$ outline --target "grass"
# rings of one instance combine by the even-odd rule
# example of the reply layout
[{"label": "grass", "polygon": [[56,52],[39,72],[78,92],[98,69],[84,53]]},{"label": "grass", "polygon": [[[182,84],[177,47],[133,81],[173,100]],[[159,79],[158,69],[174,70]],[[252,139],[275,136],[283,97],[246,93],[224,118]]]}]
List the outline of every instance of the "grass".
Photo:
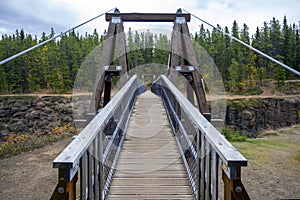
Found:
[{"label": "grass", "polygon": [[247,137],[240,134],[239,132],[231,130],[232,129],[226,128],[222,131],[222,133],[229,142],[245,142],[247,139]]},{"label": "grass", "polygon": [[265,140],[264,138],[260,138],[252,139],[254,138],[249,138],[240,134],[239,132],[231,130],[232,129],[226,128],[225,128],[222,133],[228,141],[232,143],[240,152],[243,155],[248,159],[253,159],[259,162],[263,162],[266,158],[266,154],[264,150],[263,152],[262,149],[271,149],[278,146],[277,142]]},{"label": "grass", "polygon": [[299,94],[300,82],[300,81],[297,81],[293,82],[286,82],[285,85],[279,88],[279,91],[284,93],[287,94]]},{"label": "grass", "polygon": [[248,166],[242,169],[243,178],[243,182],[252,200],[253,199],[263,199],[290,198],[294,198],[300,196],[298,184],[299,182],[300,170],[299,166],[300,162],[300,124],[292,127],[275,130],[268,130],[258,138],[254,139],[250,138],[238,139],[237,133],[229,129],[226,130],[226,136],[234,147],[248,160]]},{"label": "grass", "polygon": [[300,152],[298,153],[294,156],[294,162],[300,162]]},{"label": "grass", "polygon": [[15,134],[14,133],[4,137],[4,139],[0,144],[0,159],[17,155],[23,152],[30,151],[36,148],[45,147],[43,146],[48,145],[65,138],[73,136],[76,132],[75,127],[69,124],[62,127],[53,128],[53,129],[47,132],[46,133],[37,131],[33,133],[29,133]]},{"label": "grass", "polygon": [[261,99],[257,98],[251,98],[249,99],[227,99],[227,105],[231,107],[239,109],[243,109],[249,107],[258,107],[260,104]]},{"label": "grass", "polygon": [[261,138],[248,138],[244,136],[240,136],[237,132],[231,131],[230,129],[226,129],[222,132],[228,140],[239,150],[241,154],[245,156],[252,164],[256,166],[269,165],[274,165],[274,160],[280,159],[280,158],[289,162],[300,162],[300,145],[299,131],[300,126],[297,125],[292,127],[275,130],[267,131],[263,134]]}]

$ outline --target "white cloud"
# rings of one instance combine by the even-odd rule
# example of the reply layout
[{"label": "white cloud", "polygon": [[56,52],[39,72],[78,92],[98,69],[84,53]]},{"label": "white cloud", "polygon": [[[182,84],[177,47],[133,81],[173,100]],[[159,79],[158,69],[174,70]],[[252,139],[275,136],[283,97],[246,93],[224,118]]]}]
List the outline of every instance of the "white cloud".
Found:
[{"label": "white cloud", "polygon": [[300,0],[292,0],[287,2],[283,0],[268,0],[264,1],[258,0],[239,0],[241,1],[233,0],[211,0],[205,8],[199,8],[194,10],[197,14],[199,16],[203,18],[212,24],[215,25],[219,24],[223,29],[227,25],[230,31],[234,20],[236,20],[240,28],[242,28],[245,22],[250,29],[250,34],[254,33],[257,27],[261,28],[266,20],[268,22],[274,17],[282,22],[284,15],[288,15],[289,23],[297,23],[299,19],[299,14],[298,9],[296,9],[300,7]]},{"label": "white cloud", "polygon": [[[265,0],[199,0],[192,0],[188,1],[178,0],[109,0],[49,0],[11,0],[9,1],[0,1],[0,26],[1,34],[5,34],[4,30],[11,30],[24,28],[30,32],[34,31],[35,33],[48,32],[52,26],[57,33],[64,31],[106,11],[111,8],[118,7],[121,12],[169,12],[174,13],[179,8],[183,8],[215,25],[219,24],[223,27],[228,26],[230,29],[234,20],[236,20],[241,28],[245,22],[250,28],[250,32],[253,33],[257,26],[262,27],[264,21],[268,21],[275,17],[282,22],[283,16],[287,15],[289,23],[298,23],[299,19],[299,14],[298,9],[300,6],[299,0]],[[81,32],[92,31],[95,27],[101,32],[109,26],[103,17],[81,28],[77,30]],[[172,27],[172,23],[162,24],[136,23],[125,23],[126,29],[130,26],[134,28],[159,27],[168,29]],[[193,18],[189,25],[192,33],[199,29],[200,21]]]}]

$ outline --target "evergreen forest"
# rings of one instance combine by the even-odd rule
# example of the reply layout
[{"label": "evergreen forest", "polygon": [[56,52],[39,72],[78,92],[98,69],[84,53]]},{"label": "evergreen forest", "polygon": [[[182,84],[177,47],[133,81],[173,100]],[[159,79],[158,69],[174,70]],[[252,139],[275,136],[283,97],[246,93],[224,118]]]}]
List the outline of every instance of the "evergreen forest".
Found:
[{"label": "evergreen forest", "polygon": [[[53,93],[67,93],[72,91],[73,85],[78,71],[82,63],[89,53],[105,39],[106,32],[99,34],[96,29],[92,34],[87,33],[83,36],[73,31],[63,36],[58,40],[52,41],[28,53],[5,64],[0,66],[0,94],[25,93],[36,93],[40,92]],[[227,91],[239,94],[245,93],[250,94],[255,94],[259,93],[261,84],[265,80],[270,80],[275,82],[279,88],[285,84],[286,80],[299,78],[281,67],[233,40],[228,36],[221,33],[217,29],[210,30],[201,25],[200,30],[192,35],[192,39],[203,47],[213,59],[221,74]],[[234,21],[230,29],[227,27],[223,28],[218,25],[218,28],[223,30],[227,33],[258,49],[293,68],[300,72],[300,27],[295,24],[289,25],[285,16],[282,23],[274,18],[268,22],[265,22],[262,27],[258,27],[254,35],[250,35],[248,26],[245,24],[241,27]],[[166,72],[166,68],[168,61],[168,52],[162,49],[170,49],[170,39],[167,35],[148,32],[133,32],[130,28],[127,32],[127,40],[128,62],[129,66],[140,66],[145,65],[143,70],[157,74]],[[54,36],[54,30],[51,29],[50,34],[42,33],[40,39],[35,36],[26,33],[22,30],[16,30],[14,34],[10,35],[2,35],[0,41],[0,60],[7,58],[21,51],[33,46]]]}]

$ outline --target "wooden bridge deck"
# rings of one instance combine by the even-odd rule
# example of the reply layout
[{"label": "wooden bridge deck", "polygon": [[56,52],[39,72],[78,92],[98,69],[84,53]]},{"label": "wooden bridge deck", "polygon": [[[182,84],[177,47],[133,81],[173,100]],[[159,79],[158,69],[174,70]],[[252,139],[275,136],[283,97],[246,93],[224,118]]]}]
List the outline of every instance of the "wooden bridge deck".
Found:
[{"label": "wooden bridge deck", "polygon": [[160,98],[148,91],[137,98],[137,101],[132,114],[121,154],[119,159],[114,177],[109,192],[108,199],[194,199],[190,188],[188,179],[174,138],[172,134],[166,114]]}]

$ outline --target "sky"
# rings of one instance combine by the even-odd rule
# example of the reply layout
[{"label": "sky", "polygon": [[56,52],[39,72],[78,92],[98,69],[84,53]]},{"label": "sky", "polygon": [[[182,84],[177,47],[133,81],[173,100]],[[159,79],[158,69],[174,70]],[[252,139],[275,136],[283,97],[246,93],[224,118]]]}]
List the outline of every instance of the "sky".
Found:
[{"label": "sky", "polygon": [[[0,0],[0,35],[14,33],[16,29],[20,30],[22,29],[27,33],[40,37],[42,32],[49,34],[52,26],[56,34],[58,34],[69,29],[113,8],[117,7],[122,13],[139,12],[150,12],[175,13],[178,8],[182,8],[214,25],[219,24],[223,29],[226,25],[231,29],[234,20],[238,21],[239,28],[242,28],[244,23],[248,24],[250,35],[254,34],[257,26],[262,28],[264,21],[268,22],[274,17],[282,23],[285,14],[289,24],[295,23],[299,26],[300,16],[300,0],[183,0],[88,0]],[[91,33],[96,28],[100,34],[109,26],[104,17],[102,17],[76,30],[81,33]],[[159,28],[167,29],[171,31],[172,27],[172,23],[137,23],[128,23],[124,24],[126,31],[130,26],[134,29],[150,29],[154,27]],[[203,23],[193,17],[189,24],[190,32],[193,33],[199,30],[199,25]],[[206,25],[205,28],[210,28]]]}]

